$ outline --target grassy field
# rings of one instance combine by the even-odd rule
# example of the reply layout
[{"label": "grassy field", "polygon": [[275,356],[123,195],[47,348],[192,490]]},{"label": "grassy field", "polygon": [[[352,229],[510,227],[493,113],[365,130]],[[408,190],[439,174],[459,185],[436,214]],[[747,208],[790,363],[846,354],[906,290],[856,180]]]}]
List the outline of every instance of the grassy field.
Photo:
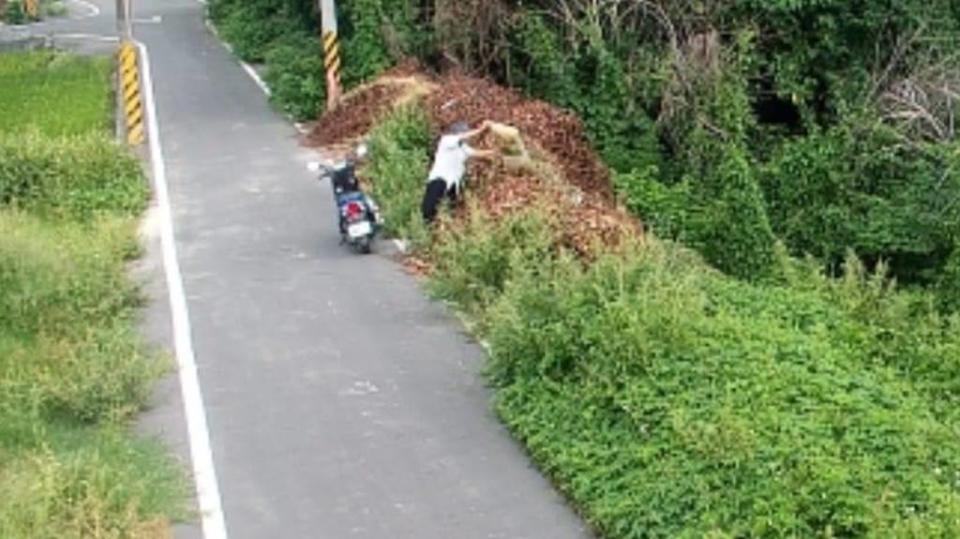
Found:
[{"label": "grassy field", "polygon": [[50,52],[37,52],[28,54],[0,54],[0,133],[19,133],[34,128],[47,135],[71,135],[106,131],[110,126],[112,106],[109,83],[112,64],[110,58],[69,56]]},{"label": "grassy field", "polygon": [[78,538],[167,537],[169,520],[185,516],[186,485],[181,470],[155,441],[136,439],[128,426],[145,404],[152,384],[168,364],[144,345],[136,327],[143,298],[127,273],[127,264],[141,252],[135,228],[149,194],[137,161],[110,137],[110,60],[81,58],[52,53],[0,54],[0,538]]}]

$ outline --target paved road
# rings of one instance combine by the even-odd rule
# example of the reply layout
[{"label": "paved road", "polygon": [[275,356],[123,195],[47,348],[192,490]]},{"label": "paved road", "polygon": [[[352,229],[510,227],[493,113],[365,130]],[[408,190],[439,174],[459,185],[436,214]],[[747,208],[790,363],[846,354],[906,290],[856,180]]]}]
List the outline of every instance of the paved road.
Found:
[{"label": "paved road", "polygon": [[[560,538],[587,537],[580,522],[532,466],[489,411],[489,396],[478,373],[484,355],[443,308],[425,300],[415,281],[384,256],[356,256],[337,244],[330,188],[316,183],[303,166],[313,156],[299,147],[294,129],[270,109],[259,89],[204,27],[201,4],[186,0],[140,0],[139,18],[162,17],[162,23],[137,25],[137,35],[150,50],[181,267],[191,315],[194,343],[228,532],[231,538]],[[161,384],[155,409],[144,419],[144,430],[161,433],[180,455],[188,455],[175,379]],[[167,307],[162,299],[149,311],[145,325],[156,340],[169,343]],[[82,23],[89,31],[110,32],[111,1],[97,0],[102,16]],[[159,275],[156,248],[152,243],[143,274]],[[197,525],[179,527],[178,537],[199,537]],[[161,281],[153,280],[150,289],[155,298],[164,298]]]}]

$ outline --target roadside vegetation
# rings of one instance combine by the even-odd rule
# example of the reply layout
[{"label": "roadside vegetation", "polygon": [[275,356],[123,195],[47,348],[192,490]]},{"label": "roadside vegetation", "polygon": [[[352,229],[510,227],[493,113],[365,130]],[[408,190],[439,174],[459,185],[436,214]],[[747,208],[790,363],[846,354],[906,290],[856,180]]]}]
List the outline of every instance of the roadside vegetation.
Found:
[{"label": "roadside vegetation", "polygon": [[185,516],[186,485],[178,467],[154,441],[136,439],[129,431],[130,422],[145,404],[152,384],[168,364],[142,342],[137,325],[142,296],[128,276],[128,265],[140,252],[136,226],[147,199],[147,187],[136,159],[114,141],[107,129],[111,104],[108,62],[50,52],[0,54],[0,94],[22,98],[14,109],[0,96],[0,460],[0,537],[63,538],[166,537],[169,519]]},{"label": "roadside vegetation", "polygon": [[[954,124],[960,80],[960,14],[952,2],[737,1],[725,2],[563,2],[362,0],[341,9],[345,81],[354,86],[410,55],[435,68],[457,66],[577,113],[610,170],[621,200],[653,230],[641,240],[583,257],[558,242],[564,224],[544,208],[493,217],[473,203],[432,237],[418,224],[416,203],[436,132],[418,108],[401,108],[382,121],[371,134],[371,162],[363,171],[396,233],[412,239],[428,269],[428,290],[466,313],[474,330],[492,346],[488,370],[498,413],[540,466],[604,537],[955,537],[960,535],[960,418],[956,410],[960,357],[960,146]],[[270,49],[280,38],[253,39],[238,13],[254,9],[277,26],[258,30],[280,36],[287,27],[315,36],[317,18],[309,2],[216,0],[210,8],[215,20],[236,25],[226,39]]]},{"label": "roadside vegetation", "polygon": [[[492,345],[488,369],[498,413],[543,469],[605,537],[953,537],[960,533],[960,443],[954,435],[960,424],[955,404],[960,364],[960,318],[939,314],[933,292],[899,290],[882,267],[871,273],[851,254],[837,276],[827,275],[815,260],[799,261],[776,248],[767,282],[756,285],[713,270],[698,253],[671,241],[653,238],[602,253],[591,264],[559,245],[559,222],[535,206],[522,213],[494,220],[472,205],[467,219],[445,220],[443,233],[418,251],[432,265],[427,288],[468,315],[475,331]],[[364,171],[374,186],[398,182],[395,172],[424,157],[424,147],[416,134],[428,129],[422,113],[400,110],[373,131],[371,163]],[[397,220],[411,223],[418,215],[405,199],[422,184],[422,175],[408,175],[406,187],[379,191],[385,210],[408,208]]]},{"label": "roadside vegetation", "polygon": [[26,0],[0,0],[0,22],[15,25],[26,24],[38,21],[48,17],[58,17],[66,15],[68,11],[64,2],[57,0],[37,0],[37,12],[35,16],[31,16]]}]

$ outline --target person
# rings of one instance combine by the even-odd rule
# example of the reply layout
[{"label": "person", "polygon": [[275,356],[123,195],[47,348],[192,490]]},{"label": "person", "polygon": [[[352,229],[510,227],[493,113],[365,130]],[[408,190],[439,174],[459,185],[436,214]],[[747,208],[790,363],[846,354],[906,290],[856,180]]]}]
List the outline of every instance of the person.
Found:
[{"label": "person", "polygon": [[474,149],[466,142],[490,129],[490,123],[486,120],[479,128],[471,130],[466,122],[460,121],[455,123],[439,141],[432,168],[428,176],[426,187],[421,206],[422,218],[429,224],[436,219],[440,204],[445,196],[453,203],[461,195],[463,178],[466,172],[466,165],[469,158],[490,158],[495,155],[495,151]]}]

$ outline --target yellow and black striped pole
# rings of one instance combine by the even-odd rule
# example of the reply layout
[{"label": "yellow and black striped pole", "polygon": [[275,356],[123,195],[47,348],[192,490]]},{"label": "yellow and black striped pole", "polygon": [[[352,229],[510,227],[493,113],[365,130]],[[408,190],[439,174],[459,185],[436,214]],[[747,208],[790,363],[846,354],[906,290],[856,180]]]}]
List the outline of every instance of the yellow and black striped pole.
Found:
[{"label": "yellow and black striped pole", "polygon": [[121,43],[119,51],[119,83],[121,102],[123,108],[126,128],[126,138],[129,145],[138,145],[144,142],[143,108],[141,96],[141,89],[137,50],[136,46],[130,41],[126,40]]},{"label": "yellow and black striped pole", "polygon": [[23,5],[26,13],[31,20],[35,20],[39,19],[39,0],[25,0]]},{"label": "yellow and black striped pole", "polygon": [[322,40],[324,56],[324,67],[326,72],[327,90],[327,106],[328,110],[334,109],[339,100],[341,88],[340,81],[340,73],[341,65],[336,16],[336,10],[334,0],[320,0],[320,5],[322,28]]},{"label": "yellow and black striped pole", "polygon": [[324,59],[324,65],[329,78],[334,82],[339,90],[340,80],[340,72],[341,64],[338,37],[335,32],[324,32],[323,37]]}]

